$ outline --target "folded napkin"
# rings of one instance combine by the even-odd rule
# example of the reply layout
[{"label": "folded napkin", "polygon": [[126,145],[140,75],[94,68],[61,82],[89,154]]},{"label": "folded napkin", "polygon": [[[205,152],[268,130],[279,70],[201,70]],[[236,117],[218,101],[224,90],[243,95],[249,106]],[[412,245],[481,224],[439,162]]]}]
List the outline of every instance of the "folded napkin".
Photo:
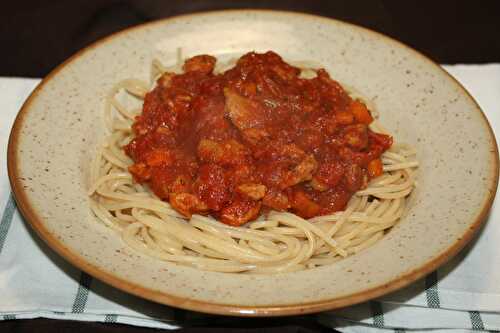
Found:
[{"label": "folded napkin", "polygon": [[[40,317],[49,318],[120,323],[167,329],[173,329],[187,325],[213,322],[213,316],[175,309],[147,301],[125,293],[106,285],[71,266],[49,249],[33,232],[20,215],[10,191],[6,167],[6,147],[11,126],[22,103],[39,81],[38,79],[0,78],[0,164],[0,210],[1,214],[0,231],[0,320],[35,318]],[[500,253],[497,249],[500,242],[500,226],[496,221],[500,216],[500,207],[494,205],[487,224],[477,239],[449,263],[423,279],[404,289],[376,300],[343,309],[321,313],[315,317],[321,324],[345,332],[411,331],[430,330],[439,331],[500,330]],[[500,64],[484,65],[465,65],[443,66],[471,92],[487,115],[495,132],[500,134]]]}]

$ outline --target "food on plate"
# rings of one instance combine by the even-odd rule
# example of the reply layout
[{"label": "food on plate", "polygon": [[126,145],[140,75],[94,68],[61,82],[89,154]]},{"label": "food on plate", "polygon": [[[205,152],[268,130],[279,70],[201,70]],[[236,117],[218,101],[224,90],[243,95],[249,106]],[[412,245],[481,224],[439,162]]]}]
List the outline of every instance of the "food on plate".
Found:
[{"label": "food on plate", "polygon": [[125,241],[136,249],[161,259],[215,271],[268,273],[292,271],[328,264],[370,246],[398,221],[404,211],[406,198],[414,187],[416,163],[413,148],[393,144],[393,138],[377,123],[377,112],[367,99],[352,91],[346,90],[323,69],[306,69],[314,75],[305,76],[305,70],[287,63],[276,53],[270,51],[262,54],[251,52],[240,57],[233,66],[223,71],[217,68],[217,58],[207,55],[199,55],[186,59],[181,68],[167,69],[156,60],[153,64],[156,74],[152,89],[146,83],[132,79],[123,81],[112,90],[107,99],[106,118],[111,134],[97,155],[92,167],[90,195],[92,210],[102,222],[121,232]]}]

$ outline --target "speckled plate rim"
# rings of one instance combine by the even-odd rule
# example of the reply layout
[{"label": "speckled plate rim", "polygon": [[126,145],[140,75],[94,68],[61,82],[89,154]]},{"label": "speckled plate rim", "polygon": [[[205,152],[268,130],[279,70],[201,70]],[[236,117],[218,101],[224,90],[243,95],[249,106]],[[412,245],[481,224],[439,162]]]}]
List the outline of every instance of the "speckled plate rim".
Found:
[{"label": "speckled plate rim", "polygon": [[[460,83],[436,63],[423,54],[392,38],[372,30],[349,23],[324,17],[309,14],[283,11],[246,9],[240,10],[227,10],[203,12],[172,17],[142,24],[117,32],[97,41],[73,55],[57,67],[44,78],[23,104],[14,122],[9,139],[7,153],[7,163],[9,180],[19,210],[35,231],[46,243],[51,248],[73,265],[94,277],[112,286],[137,296],[160,303],[184,309],[214,314],[255,317],[260,316],[278,316],[304,314],[329,310],[355,304],[375,298],[404,287],[430,273],[453,257],[470,241],[481,228],[488,215],[496,194],[499,176],[499,169],[498,148],[493,131],[486,117],[475,100]],[[96,48],[110,40],[132,31],[197,16],[226,13],[230,14],[249,13],[270,13],[278,15],[285,15],[320,20],[326,24],[341,24],[376,38],[388,40],[392,43],[410,51],[415,57],[419,57],[431,65],[440,68],[441,72],[459,87],[462,93],[468,97],[474,103],[476,111],[480,114],[489,133],[491,145],[490,153],[495,154],[494,165],[491,169],[494,173],[488,188],[489,194],[482,207],[478,211],[474,221],[460,239],[431,260],[399,277],[377,287],[342,297],[327,300],[287,305],[269,306],[248,306],[219,304],[182,298],[174,296],[135,284],[104,271],[86,261],[83,257],[67,248],[63,242],[47,230],[42,219],[31,204],[24,189],[19,181],[18,156],[18,143],[25,115],[30,111],[31,104],[49,81],[53,79],[65,66],[92,49]]]}]

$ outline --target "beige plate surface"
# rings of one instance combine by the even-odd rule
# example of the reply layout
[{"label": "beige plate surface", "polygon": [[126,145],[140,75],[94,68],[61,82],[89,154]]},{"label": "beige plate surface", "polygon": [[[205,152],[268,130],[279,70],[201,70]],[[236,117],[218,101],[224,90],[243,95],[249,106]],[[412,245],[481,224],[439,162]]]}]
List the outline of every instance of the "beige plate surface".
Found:
[{"label": "beige plate surface", "polygon": [[[37,88],[24,105],[17,118],[11,134],[8,152],[9,177],[20,210],[39,235],[56,251],[70,262],[93,276],[130,293],[158,302],[182,308],[212,313],[248,316],[284,315],[313,312],[345,306],[370,299],[402,287],[430,272],[457,253],[481,226],[493,201],[498,181],[498,152],[494,136],[484,115],[469,94],[441,68],[417,52],[385,36],[350,24],[308,15],[267,11],[225,11],[177,17],[132,28],[108,37],[81,51],[53,71]],[[419,186],[412,196],[409,210],[400,223],[372,248],[330,266],[298,272],[274,275],[242,275],[205,272],[148,258],[128,248],[114,232],[99,224],[90,212],[86,193],[89,164],[97,145],[105,135],[102,116],[103,100],[106,93],[118,80],[130,77],[148,79],[151,60],[156,56],[167,64],[174,62],[176,51],[181,46],[185,57],[205,52],[225,59],[252,50],[261,51],[273,49],[289,61],[311,61],[323,65],[335,79],[356,88],[374,101],[381,114],[381,121],[395,136],[396,140],[415,145],[420,163]]]}]

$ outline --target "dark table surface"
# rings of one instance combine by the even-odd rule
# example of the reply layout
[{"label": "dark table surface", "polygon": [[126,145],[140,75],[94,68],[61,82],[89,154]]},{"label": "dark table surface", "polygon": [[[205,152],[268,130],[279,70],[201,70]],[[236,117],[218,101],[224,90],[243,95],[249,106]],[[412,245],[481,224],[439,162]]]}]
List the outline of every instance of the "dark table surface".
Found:
[{"label": "dark table surface", "polygon": [[[319,1],[312,0],[304,1],[278,0],[274,1],[186,0],[165,1],[155,0],[65,0],[19,0],[4,2],[0,11],[0,39],[2,47],[0,54],[0,76],[43,77],[65,59],[83,47],[102,37],[136,24],[181,14],[202,11],[235,8],[261,8],[297,11],[320,15],[351,22],[383,33],[404,42],[440,63],[477,63],[500,62],[500,1],[413,1],[379,0],[365,1],[355,0]],[[187,327],[181,330],[185,332],[199,332],[220,330],[238,332],[313,332],[332,331],[317,324],[313,316],[255,319],[245,319],[213,316],[207,323],[200,326]],[[88,323],[43,319],[0,321],[0,332],[125,332],[129,333],[150,332],[155,330],[115,324]]]}]

